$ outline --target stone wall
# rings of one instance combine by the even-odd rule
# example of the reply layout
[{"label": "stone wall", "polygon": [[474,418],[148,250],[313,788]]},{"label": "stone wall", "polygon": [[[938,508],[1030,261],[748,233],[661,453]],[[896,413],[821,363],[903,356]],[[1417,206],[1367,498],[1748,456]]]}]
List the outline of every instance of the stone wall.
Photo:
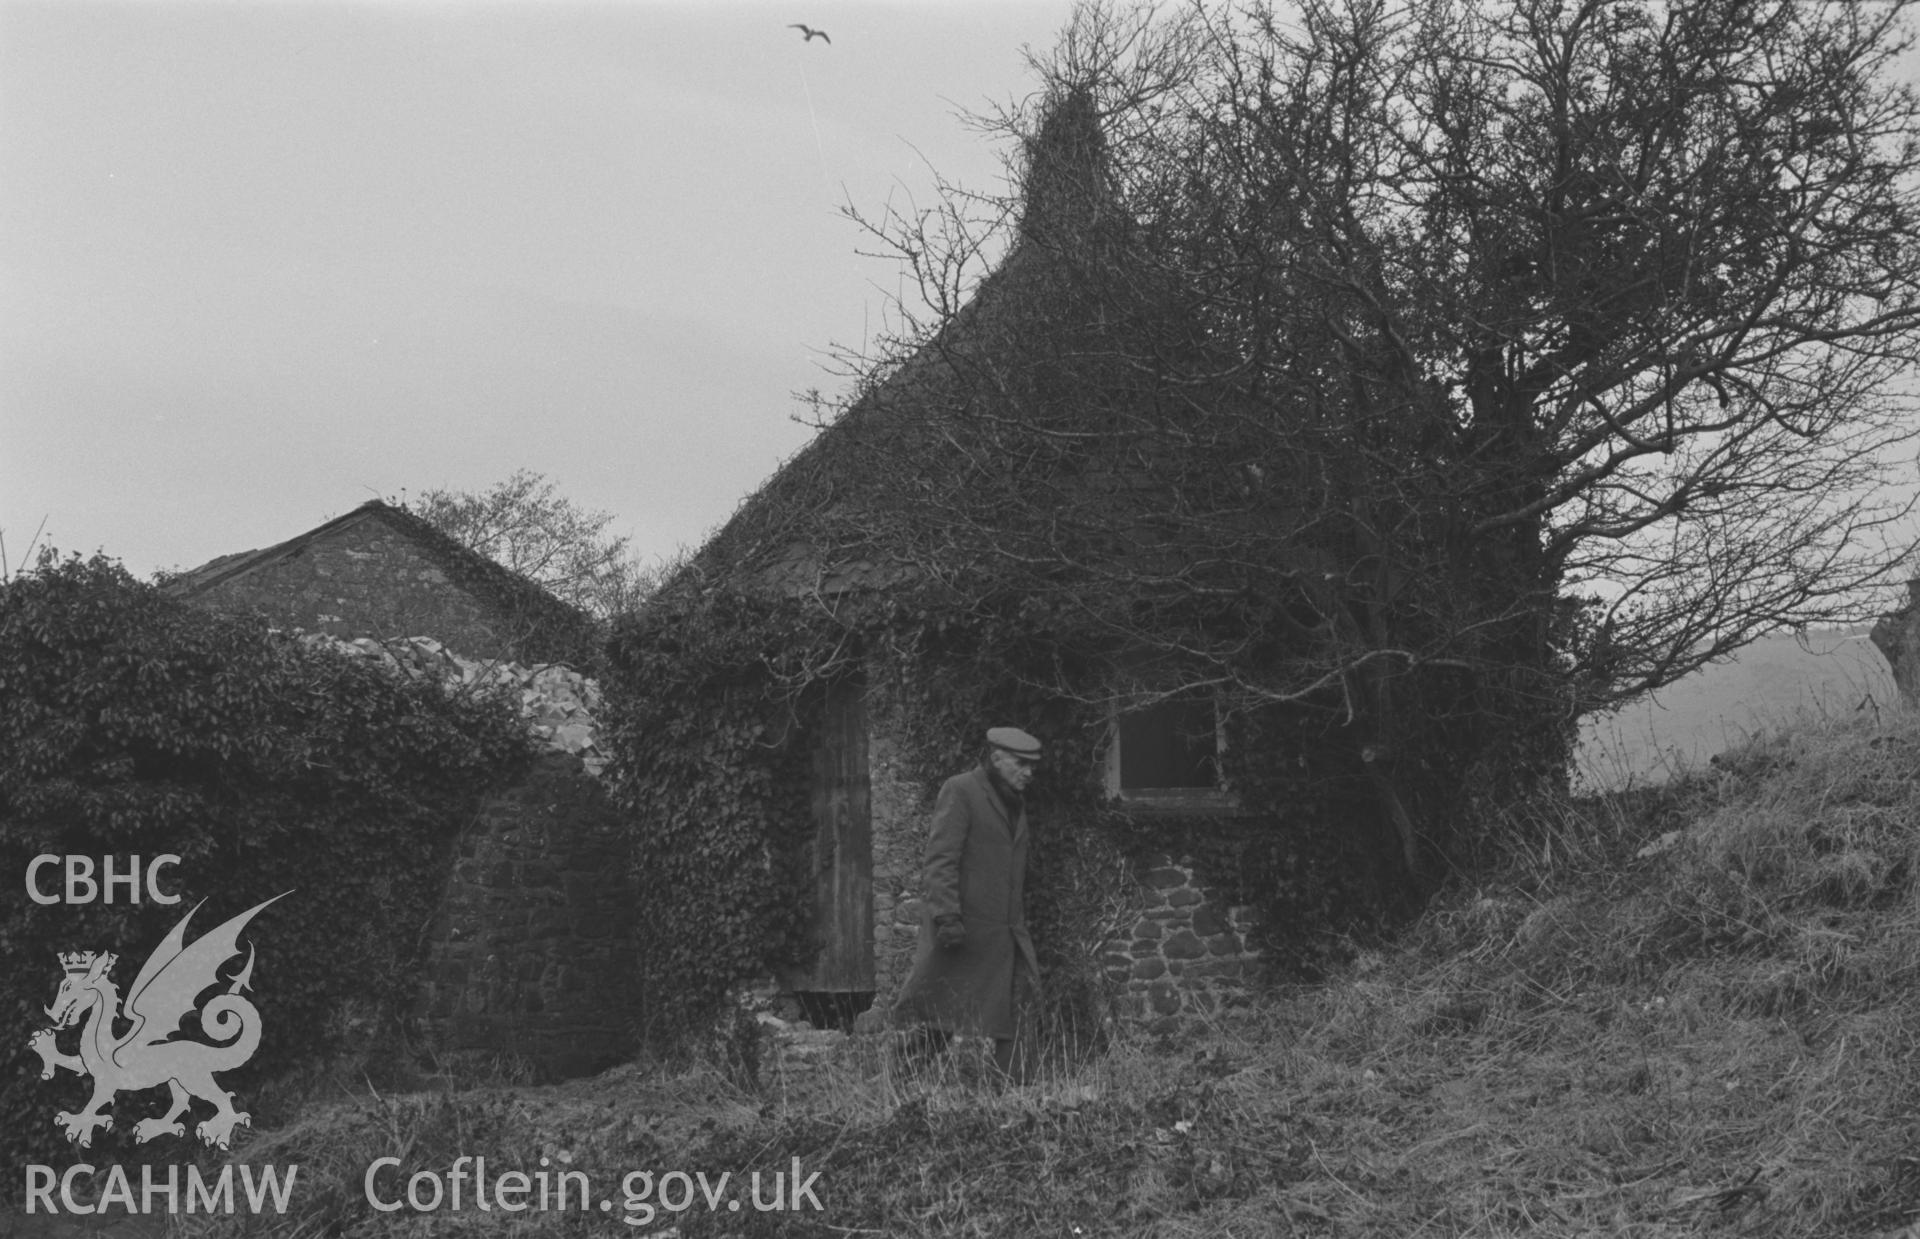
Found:
[{"label": "stone wall", "polygon": [[[371,504],[225,580],[216,580],[221,560],[180,581],[184,596],[200,607],[262,613],[276,626],[302,630],[301,641],[372,662],[394,677],[441,681],[451,692],[501,695],[516,705],[534,742],[548,752],[518,786],[487,800],[460,836],[444,894],[429,923],[422,984],[414,1014],[426,1042],[444,1064],[509,1065],[542,1081],[590,1074],[632,1055],[640,1022],[631,850],[627,834],[595,777],[606,764],[594,715],[601,702],[596,681],[557,663],[520,664],[503,611],[459,583],[394,516]],[[564,648],[567,642],[531,633],[526,646]],[[212,570],[217,583],[200,588],[193,579]]]},{"label": "stone wall", "polygon": [[439,681],[455,693],[497,693],[515,704],[533,739],[542,747],[580,757],[588,774],[599,776],[610,758],[601,746],[595,714],[602,702],[598,682],[564,666],[553,664],[531,666],[500,659],[470,659],[452,651],[433,638],[418,636],[380,640],[362,637],[350,640],[309,632],[298,639],[309,645],[329,649],[348,657],[374,660],[393,676]]},{"label": "stone wall", "polygon": [[[1204,885],[1191,856],[1149,852],[1135,864],[1134,914],[1128,935],[1104,941],[1099,960],[1108,989],[1112,1014],[1120,1020],[1165,1032],[1185,1020],[1245,1002],[1246,990],[1259,974],[1262,956],[1249,939],[1256,923],[1253,908],[1228,902]],[[921,917],[921,867],[935,790],[912,782],[903,767],[897,741],[876,724],[869,738],[870,805],[872,818],[876,995],[871,1014],[856,1026],[879,1028],[910,970]],[[1029,903],[1042,893],[1030,888]]]},{"label": "stone wall", "polygon": [[1114,1013],[1123,1020],[1144,1022],[1150,1031],[1161,1032],[1177,1029],[1182,1019],[1246,1003],[1247,986],[1259,975],[1261,953],[1248,941],[1256,920],[1252,907],[1225,904],[1197,878],[1191,857],[1160,853],[1147,856],[1139,866],[1140,900],[1137,917],[1127,935],[1109,940],[1102,949],[1102,967],[1114,994]]},{"label": "stone wall", "polygon": [[636,1045],[640,1013],[634,980],[637,961],[630,851],[617,815],[599,786],[572,756],[556,753],[544,757],[521,784],[486,803],[473,826],[463,833],[444,896],[433,920],[418,1013],[428,1040],[445,1059],[509,1060],[542,1081],[590,1074],[630,1056]]},{"label": "stone wall", "polygon": [[874,1010],[884,1013],[910,972],[921,919],[920,881],[926,837],[931,825],[932,793],[907,777],[895,740],[876,729],[869,741],[869,800],[872,823],[876,995]]},{"label": "stone wall", "polygon": [[516,704],[531,736],[547,753],[518,785],[486,801],[458,840],[450,875],[433,920],[417,1011],[426,1041],[443,1060],[521,1067],[537,1079],[571,1078],[600,1070],[632,1053],[641,1012],[634,977],[637,959],[630,847],[623,827],[596,777],[605,763],[594,713],[601,701],[597,682],[564,667],[467,658],[426,637],[344,640],[310,632],[301,641],[378,664],[392,676],[437,680],[456,692],[501,693]]},{"label": "stone wall", "polygon": [[262,613],[273,625],[348,638],[369,637],[380,639],[426,632],[471,658],[513,658],[513,626],[455,580],[412,539],[375,512],[364,517],[321,533],[284,558],[266,562],[192,595],[192,602],[219,610]]}]

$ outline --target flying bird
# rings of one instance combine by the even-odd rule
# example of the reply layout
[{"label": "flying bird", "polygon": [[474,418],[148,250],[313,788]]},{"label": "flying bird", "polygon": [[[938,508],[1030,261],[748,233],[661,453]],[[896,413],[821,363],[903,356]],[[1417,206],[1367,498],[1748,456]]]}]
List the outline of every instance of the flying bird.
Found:
[{"label": "flying bird", "polygon": [[803,43],[818,38],[831,45],[831,40],[826,31],[812,28],[804,24],[794,23],[789,28],[800,30],[803,34]]}]

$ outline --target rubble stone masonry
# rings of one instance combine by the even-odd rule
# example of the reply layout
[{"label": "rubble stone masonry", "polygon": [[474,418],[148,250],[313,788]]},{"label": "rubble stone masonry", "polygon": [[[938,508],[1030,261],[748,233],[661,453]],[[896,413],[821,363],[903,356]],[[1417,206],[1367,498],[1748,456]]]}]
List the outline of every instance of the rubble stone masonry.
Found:
[{"label": "rubble stone masonry", "polygon": [[1116,998],[1116,1016],[1144,1023],[1151,1032],[1173,1031],[1183,1019],[1246,1003],[1247,985],[1257,977],[1261,954],[1247,940],[1256,920],[1252,907],[1222,905],[1198,879],[1188,858],[1161,854],[1145,857],[1139,873],[1141,903],[1128,935],[1111,939],[1102,947],[1102,967]]},{"label": "rubble stone masonry", "polygon": [[638,1034],[637,955],[629,847],[614,809],[575,757],[555,752],[543,757],[524,781],[485,803],[476,822],[462,834],[448,885],[433,921],[418,1011],[429,1040],[443,1057],[507,1061],[541,1080],[571,1078],[599,1071],[631,1055]]},{"label": "rubble stone masonry", "polygon": [[896,744],[880,732],[871,737],[869,748],[870,805],[873,828],[874,949],[877,995],[874,1006],[883,1013],[910,973],[921,917],[920,885],[926,837],[931,825],[932,797],[906,775]]},{"label": "rubble stone masonry", "polygon": [[[1261,956],[1250,940],[1256,917],[1251,907],[1227,904],[1198,877],[1191,857],[1150,852],[1135,863],[1134,915],[1129,931],[1102,944],[1100,963],[1112,1000],[1112,1014],[1123,1023],[1165,1032],[1188,1020],[1246,1003],[1247,988],[1259,977]],[[870,802],[873,828],[874,954],[877,992],[872,1010],[856,1027],[874,1029],[887,1023],[889,1009],[910,970],[921,917],[920,883],[923,852],[932,814],[932,793],[907,776],[896,742],[877,728],[869,742]]]},{"label": "rubble stone masonry", "polygon": [[473,658],[512,658],[512,638],[503,621],[437,564],[413,540],[376,515],[330,531],[291,554],[215,584],[194,598],[197,604],[223,610],[261,613],[274,625],[336,636],[386,638],[429,632],[449,647]]}]

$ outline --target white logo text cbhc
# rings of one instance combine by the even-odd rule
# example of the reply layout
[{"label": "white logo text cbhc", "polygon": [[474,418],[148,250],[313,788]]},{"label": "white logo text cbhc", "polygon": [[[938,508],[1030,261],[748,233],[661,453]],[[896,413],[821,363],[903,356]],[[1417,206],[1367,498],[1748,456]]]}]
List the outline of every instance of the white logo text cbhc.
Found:
[{"label": "white logo text cbhc", "polygon": [[[162,893],[158,884],[160,869],[178,864],[182,857],[174,854],[156,855],[143,871],[140,855],[127,857],[124,872],[116,867],[117,857],[102,856],[97,880],[94,858],[84,855],[40,854],[27,865],[25,880],[27,894],[37,905],[88,904],[98,899],[105,904],[113,904],[116,886],[124,889],[126,903],[139,904],[143,887],[148,898],[154,903],[168,905],[180,903],[181,895]],[[64,870],[64,883],[52,892],[42,892],[39,883],[40,870],[57,865]]]}]

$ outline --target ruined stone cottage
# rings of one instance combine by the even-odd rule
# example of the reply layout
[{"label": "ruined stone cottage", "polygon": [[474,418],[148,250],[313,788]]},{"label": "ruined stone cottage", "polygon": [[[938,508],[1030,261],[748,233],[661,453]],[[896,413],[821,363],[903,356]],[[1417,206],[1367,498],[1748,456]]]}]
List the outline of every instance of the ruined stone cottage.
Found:
[{"label": "ruined stone cottage", "polygon": [[165,588],[197,606],[255,614],[347,657],[372,659],[394,676],[432,680],[455,692],[502,694],[517,707],[544,756],[518,784],[487,800],[457,841],[440,906],[431,913],[416,1012],[422,1039],[440,1062],[559,1078],[589,1074],[630,1055],[639,1018],[633,985],[632,897],[625,834],[596,777],[607,760],[595,717],[600,707],[598,684],[585,673],[598,659],[599,634],[591,619],[535,584],[463,546],[409,511],[375,500],[264,550],[228,555],[174,578]]}]

